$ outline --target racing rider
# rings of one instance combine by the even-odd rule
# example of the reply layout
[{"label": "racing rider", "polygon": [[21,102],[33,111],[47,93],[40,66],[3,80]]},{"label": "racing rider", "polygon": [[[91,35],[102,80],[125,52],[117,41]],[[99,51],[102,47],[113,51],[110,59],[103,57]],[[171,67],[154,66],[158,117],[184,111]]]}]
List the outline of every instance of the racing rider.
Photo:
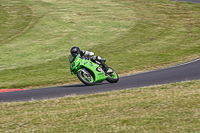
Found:
[{"label": "racing rider", "polygon": [[81,55],[79,56],[86,58],[91,59],[91,61],[100,65],[105,69],[106,73],[110,74],[113,73],[112,69],[109,68],[105,63],[106,60],[105,59],[101,59],[101,57],[99,56],[94,56],[94,54],[95,53],[84,50],[81,51],[79,47],[75,46],[71,48],[71,52],[70,50],[72,56],[75,57],[79,54]]}]

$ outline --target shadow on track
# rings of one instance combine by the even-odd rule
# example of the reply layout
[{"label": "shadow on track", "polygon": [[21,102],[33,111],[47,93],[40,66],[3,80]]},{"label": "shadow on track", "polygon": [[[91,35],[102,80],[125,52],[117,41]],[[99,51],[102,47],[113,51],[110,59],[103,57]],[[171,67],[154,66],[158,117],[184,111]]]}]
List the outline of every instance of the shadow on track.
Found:
[{"label": "shadow on track", "polygon": [[95,83],[94,85],[90,86],[89,86],[82,84],[76,84],[72,85],[62,86],[63,87],[90,87],[100,85],[111,84],[109,83],[104,82],[102,83]]}]

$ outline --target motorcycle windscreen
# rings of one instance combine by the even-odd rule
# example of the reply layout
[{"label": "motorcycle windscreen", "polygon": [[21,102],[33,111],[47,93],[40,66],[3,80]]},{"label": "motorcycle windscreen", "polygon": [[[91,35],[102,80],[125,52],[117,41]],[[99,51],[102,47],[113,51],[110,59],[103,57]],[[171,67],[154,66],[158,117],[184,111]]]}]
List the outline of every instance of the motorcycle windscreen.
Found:
[{"label": "motorcycle windscreen", "polygon": [[72,55],[69,55],[68,59],[69,57],[69,61],[71,64],[74,60],[74,57]]},{"label": "motorcycle windscreen", "polygon": [[76,58],[79,54],[72,53],[74,54],[69,55],[69,62],[72,63]]}]

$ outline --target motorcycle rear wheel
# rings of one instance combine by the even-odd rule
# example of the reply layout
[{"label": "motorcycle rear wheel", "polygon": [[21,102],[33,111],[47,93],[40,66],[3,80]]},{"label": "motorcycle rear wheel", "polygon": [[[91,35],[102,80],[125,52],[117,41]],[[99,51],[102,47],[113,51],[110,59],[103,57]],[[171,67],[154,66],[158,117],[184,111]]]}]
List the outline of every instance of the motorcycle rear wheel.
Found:
[{"label": "motorcycle rear wheel", "polygon": [[108,78],[106,80],[111,83],[117,83],[119,79],[119,77],[117,73],[116,74],[116,70],[115,72],[112,68],[109,68],[113,70],[113,73],[109,74],[107,74]]},{"label": "motorcycle rear wheel", "polygon": [[90,86],[94,84],[94,79],[92,75],[93,75],[91,72],[85,69],[85,72],[81,71],[79,71],[77,72],[77,76],[81,82],[85,84],[86,85]]}]

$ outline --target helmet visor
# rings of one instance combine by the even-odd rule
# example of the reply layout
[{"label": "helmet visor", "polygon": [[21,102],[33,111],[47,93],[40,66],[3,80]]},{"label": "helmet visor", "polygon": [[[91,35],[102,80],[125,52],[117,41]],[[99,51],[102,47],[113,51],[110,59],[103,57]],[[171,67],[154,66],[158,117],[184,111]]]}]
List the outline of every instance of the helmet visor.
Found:
[{"label": "helmet visor", "polygon": [[71,53],[74,58],[79,54],[77,53]]}]

